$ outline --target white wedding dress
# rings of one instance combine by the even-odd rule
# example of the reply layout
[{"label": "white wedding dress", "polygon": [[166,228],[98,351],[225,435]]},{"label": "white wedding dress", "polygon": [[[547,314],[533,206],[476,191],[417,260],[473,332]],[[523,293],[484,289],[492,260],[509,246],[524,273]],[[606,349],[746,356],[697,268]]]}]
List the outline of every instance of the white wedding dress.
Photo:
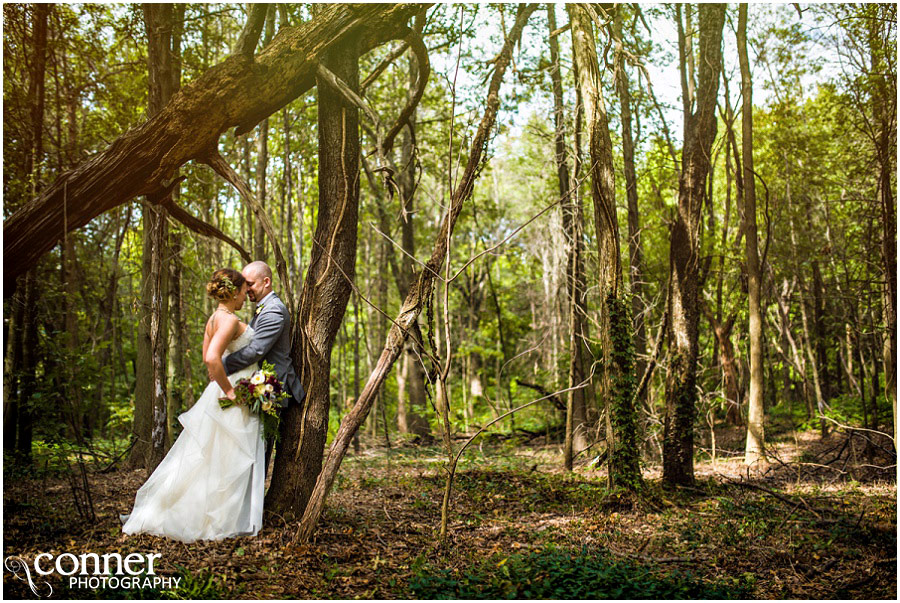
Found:
[{"label": "white wedding dress", "polygon": [[[147,533],[187,542],[202,540],[217,540],[238,535],[256,535],[261,527],[263,514],[265,453],[261,421],[244,407],[234,406],[222,410],[218,401],[224,394],[220,386],[212,380],[192,408],[178,417],[184,429],[160,464],[137,492],[132,513],[123,517],[125,534]],[[254,331],[248,326],[240,336],[229,344],[223,357],[249,344]],[[258,367],[254,364],[229,376],[230,383],[251,375]]]}]

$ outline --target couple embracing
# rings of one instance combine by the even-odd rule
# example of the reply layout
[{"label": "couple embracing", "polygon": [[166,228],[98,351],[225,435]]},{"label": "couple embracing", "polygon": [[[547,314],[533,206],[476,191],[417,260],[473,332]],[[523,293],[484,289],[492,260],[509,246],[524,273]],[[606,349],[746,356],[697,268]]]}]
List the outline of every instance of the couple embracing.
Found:
[{"label": "couple embracing", "polygon": [[[280,402],[282,408],[302,402],[306,394],[290,362],[290,318],[287,308],[273,290],[271,269],[264,262],[249,263],[241,272],[228,268],[217,270],[207,284],[207,293],[219,303],[206,323],[203,344],[203,357],[209,371],[210,383],[192,408],[179,416],[183,431],[166,456],[137,493],[133,510],[124,520],[123,531],[128,534],[148,533],[188,542],[256,534],[262,526],[265,475],[273,443],[264,441],[261,420],[241,404],[222,409],[219,398],[236,399],[234,384],[257,371],[261,362],[266,361],[274,365],[277,377],[288,397]],[[242,323],[235,314],[248,298],[257,303],[256,314],[249,324]]]}]

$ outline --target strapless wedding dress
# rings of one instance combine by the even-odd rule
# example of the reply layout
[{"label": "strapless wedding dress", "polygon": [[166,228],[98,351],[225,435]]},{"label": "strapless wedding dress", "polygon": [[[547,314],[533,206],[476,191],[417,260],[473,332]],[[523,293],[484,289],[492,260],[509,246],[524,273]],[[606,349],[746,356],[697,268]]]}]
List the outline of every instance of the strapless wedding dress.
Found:
[{"label": "strapless wedding dress", "polygon": [[[208,386],[192,408],[179,416],[183,430],[165,457],[149,478],[137,492],[132,513],[124,518],[123,532],[127,534],[148,533],[188,542],[199,540],[217,540],[238,535],[255,535],[261,527],[263,514],[265,453],[262,426],[259,418],[244,407],[233,406],[223,410],[217,401],[225,394],[214,380]],[[253,328],[248,328],[227,347],[224,356],[249,344],[253,336]],[[254,364],[229,376],[230,383],[251,375],[258,367]]]}]

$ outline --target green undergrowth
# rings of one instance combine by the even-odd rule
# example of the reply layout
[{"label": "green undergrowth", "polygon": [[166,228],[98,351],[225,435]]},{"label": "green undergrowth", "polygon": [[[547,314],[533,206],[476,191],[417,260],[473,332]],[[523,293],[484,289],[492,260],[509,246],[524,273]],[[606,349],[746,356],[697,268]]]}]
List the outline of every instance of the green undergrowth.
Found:
[{"label": "green undergrowth", "polygon": [[620,560],[601,550],[547,547],[541,550],[507,556],[496,555],[470,567],[452,570],[424,564],[415,571],[408,584],[411,597],[423,599],[735,599],[748,598],[752,593],[752,582],[742,577],[713,583],[704,581],[691,573],[677,570],[663,573],[657,569],[626,560]]}]

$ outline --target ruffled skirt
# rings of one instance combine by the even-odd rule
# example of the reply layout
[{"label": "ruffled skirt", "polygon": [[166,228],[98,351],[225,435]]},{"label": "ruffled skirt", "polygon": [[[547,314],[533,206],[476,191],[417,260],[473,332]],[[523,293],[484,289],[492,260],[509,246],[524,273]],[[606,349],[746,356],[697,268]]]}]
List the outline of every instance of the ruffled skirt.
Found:
[{"label": "ruffled skirt", "polygon": [[[123,532],[128,534],[147,533],[187,542],[202,540],[218,540],[232,536],[255,535],[261,527],[263,514],[265,453],[261,421],[244,407],[220,408],[218,400],[224,393],[217,383],[211,382],[195,405],[178,417],[184,429],[166,456],[137,493],[132,513],[124,519]],[[232,383],[253,373],[257,367],[253,365],[228,377]]]}]

